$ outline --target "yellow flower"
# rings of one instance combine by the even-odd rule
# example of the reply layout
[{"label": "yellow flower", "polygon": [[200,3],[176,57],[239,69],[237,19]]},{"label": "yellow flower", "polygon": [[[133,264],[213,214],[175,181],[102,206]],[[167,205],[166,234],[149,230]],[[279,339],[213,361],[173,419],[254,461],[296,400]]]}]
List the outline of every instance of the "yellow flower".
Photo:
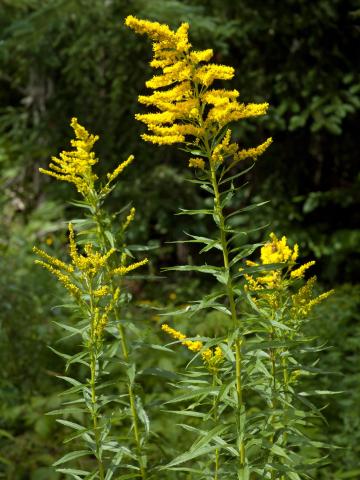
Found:
[{"label": "yellow flower", "polygon": [[123,226],[123,230],[125,231],[131,222],[134,220],[136,211],[134,207],[132,207],[128,216],[127,216]]},{"label": "yellow flower", "polygon": [[134,156],[132,155],[130,155],[127,160],[126,160],[119,165],[112,173],[107,173],[108,183],[108,184],[116,179],[129,164],[134,160]]},{"label": "yellow flower", "polygon": [[243,149],[237,152],[237,153],[234,160],[240,161],[248,158],[252,158],[256,159],[259,156],[264,153],[266,149],[270,146],[272,142],[272,138],[270,136],[265,142],[255,148]]},{"label": "yellow flower", "polygon": [[121,289],[117,288],[114,293],[110,301],[103,310],[101,317],[100,318],[100,313],[98,308],[95,309],[95,313],[94,324],[95,327],[94,332],[97,339],[101,340],[103,333],[108,321],[109,314],[113,311],[117,304],[120,294],[120,290]]},{"label": "yellow flower", "polygon": [[[192,50],[188,37],[189,24],[183,23],[175,32],[166,25],[141,19],[129,15],[124,22],[137,33],[146,35],[152,40],[154,57],[150,63],[153,68],[160,68],[163,72],[146,82],[146,86],[154,91],[151,95],[139,96],[139,102],[156,108],[157,112],[136,115],[136,119],[146,124],[149,132],[141,135],[143,140],[160,145],[168,145],[178,143],[192,143],[205,149],[212,144],[215,149],[212,153],[212,162],[221,164],[228,156],[233,156],[235,164],[243,157],[255,157],[261,154],[271,142],[271,138],[257,148],[242,151],[240,157],[235,156],[239,146],[230,142],[231,131],[227,132],[221,145],[216,141],[228,124],[241,119],[265,114],[268,108],[267,103],[245,105],[236,101],[240,93],[236,90],[230,90],[210,88],[216,80],[231,80],[235,75],[234,67],[209,63],[213,55],[212,48],[201,51]],[[204,169],[206,162],[190,160],[189,166]]]},{"label": "yellow flower", "polygon": [[205,167],[205,163],[203,159],[198,157],[194,158],[190,158],[189,163],[189,167],[193,168],[197,168],[203,170]]},{"label": "yellow flower", "polygon": [[148,263],[148,259],[146,258],[138,262],[125,266],[122,265],[112,270],[112,274],[117,274],[122,276],[125,275],[131,271],[140,267]]},{"label": "yellow flower", "polygon": [[59,157],[53,157],[48,170],[40,168],[40,172],[56,178],[60,180],[66,181],[74,184],[80,194],[86,196],[93,187],[97,176],[93,173],[92,168],[99,160],[95,158],[95,154],[92,150],[94,144],[99,137],[91,134],[82,126],[78,122],[76,118],[72,118],[71,123],[76,139],[70,141],[75,150],[72,151],[64,151],[60,153]]},{"label": "yellow flower", "polygon": [[281,263],[286,263],[290,258],[292,254],[292,250],[290,248],[287,244],[287,239],[284,235],[280,241],[273,232],[270,235],[271,241],[261,248],[261,258],[262,264]]},{"label": "yellow flower", "polygon": [[[163,324],[161,327],[163,331],[169,335],[176,340],[180,340],[182,345],[186,347],[193,352],[200,352],[203,348],[203,344],[201,341],[197,341],[187,340],[184,334],[170,327],[166,324]],[[201,352],[201,357],[205,364],[206,364],[210,371],[213,371],[222,362],[224,357],[221,348],[217,346],[214,350],[207,348]]]},{"label": "yellow flower", "polygon": [[[58,269],[53,267],[53,265],[47,263],[41,260],[35,260],[35,263],[40,265],[46,269],[56,277],[57,277],[60,282],[69,292],[71,294],[75,297],[77,297],[77,298],[81,296],[81,292],[79,288],[74,284],[69,275],[70,274],[65,274]],[[55,260],[57,259],[52,259]]]},{"label": "yellow flower", "polygon": [[[272,232],[270,236],[271,241],[265,244],[261,249],[261,264],[266,265],[274,263],[284,264],[288,270],[280,269],[267,271],[265,275],[255,276],[244,274],[246,282],[245,289],[250,292],[254,292],[254,302],[260,300],[264,302],[272,309],[276,309],[280,307],[281,303],[281,298],[287,291],[291,300],[291,315],[293,319],[304,317],[309,314],[313,307],[323,301],[335,291],[331,290],[322,294],[317,297],[313,297],[313,291],[316,281],[316,276],[309,279],[304,286],[300,287],[297,292],[291,295],[289,288],[290,285],[294,286],[294,280],[304,277],[306,271],[315,264],[315,261],[308,262],[294,269],[296,259],[298,258],[299,250],[297,243],[292,250],[287,244],[287,240],[285,236],[280,239]],[[247,266],[261,266],[251,261],[246,261]]]},{"label": "yellow flower", "polygon": [[315,261],[311,261],[304,264],[298,268],[294,270],[291,271],[290,276],[293,279],[298,278],[302,278],[304,275],[307,269],[308,269],[316,263]]},{"label": "yellow flower", "polygon": [[116,251],[115,248],[112,248],[102,256],[99,252],[94,251],[92,244],[86,244],[84,248],[85,255],[79,255],[77,251],[77,247],[75,241],[75,236],[72,224],[70,222],[69,227],[69,243],[70,255],[72,259],[72,263],[80,270],[91,276],[95,276],[99,271],[105,267],[110,256]]}]

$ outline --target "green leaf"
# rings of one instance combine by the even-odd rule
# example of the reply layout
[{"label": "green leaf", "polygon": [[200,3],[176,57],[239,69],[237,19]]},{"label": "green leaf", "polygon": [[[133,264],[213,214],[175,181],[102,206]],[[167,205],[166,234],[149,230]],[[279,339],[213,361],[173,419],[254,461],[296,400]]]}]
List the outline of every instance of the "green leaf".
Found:
[{"label": "green leaf", "polygon": [[228,219],[240,213],[241,213],[253,210],[269,203],[271,201],[265,201],[261,202],[244,207],[236,210],[227,215],[225,218]]},{"label": "green leaf", "polygon": [[86,455],[90,455],[91,453],[90,451],[84,450],[80,450],[78,451],[70,452],[62,457],[54,463],[51,465],[56,466],[58,466],[59,465],[75,459],[78,458],[82,457]]},{"label": "green leaf", "polygon": [[163,467],[160,468],[160,470],[169,469],[174,466],[181,464],[198,457],[209,453],[214,451],[214,450],[219,447],[215,446],[204,446],[199,448],[192,451],[190,451],[180,455],[173,460],[168,464]]},{"label": "green leaf", "polygon": [[131,364],[127,369],[126,371],[129,379],[130,384],[133,385],[134,383],[135,378],[136,374],[136,369],[135,364]]},{"label": "green leaf", "polygon": [[219,388],[211,386],[211,387],[200,388],[177,396],[165,402],[165,406],[166,404],[177,403],[186,400],[197,398],[203,396],[207,396],[212,394],[216,394],[219,392]]},{"label": "green leaf", "polygon": [[66,420],[60,419],[56,419],[57,422],[72,429],[79,430],[84,430],[86,431],[83,426],[73,422]]},{"label": "green leaf", "polygon": [[82,386],[82,383],[77,380],[70,377],[59,375],[57,375],[57,378],[59,378],[77,387],[78,386]]},{"label": "green leaf", "polygon": [[222,185],[232,181],[244,175],[250,171],[254,167],[255,163],[255,161],[251,166],[244,170],[238,173],[226,178],[220,180],[219,185]]},{"label": "green leaf", "polygon": [[197,266],[187,265],[181,265],[183,266],[168,267],[162,270],[167,271],[180,271],[197,272],[211,274],[215,276],[216,277],[221,276],[224,272],[224,268],[208,265]]},{"label": "green leaf", "polygon": [[84,408],[76,407],[67,407],[60,409],[51,411],[46,413],[46,415],[52,416],[53,415],[62,415],[77,414],[86,412],[88,411]]},{"label": "green leaf", "polygon": [[136,402],[136,410],[139,418],[143,425],[144,425],[146,436],[148,436],[150,432],[150,423],[149,418],[146,412],[143,407],[142,403],[139,397],[137,397]]},{"label": "green leaf", "polygon": [[[64,469],[57,469],[56,471],[60,473],[63,473],[75,476],[76,475],[88,475],[91,473],[88,471],[76,469],[66,468]],[[77,478],[79,477],[75,477],[73,478]]]},{"label": "green leaf", "polygon": [[213,210],[207,209],[201,209],[197,210],[185,209],[179,208],[180,212],[176,213],[176,215],[211,215],[213,214]]}]

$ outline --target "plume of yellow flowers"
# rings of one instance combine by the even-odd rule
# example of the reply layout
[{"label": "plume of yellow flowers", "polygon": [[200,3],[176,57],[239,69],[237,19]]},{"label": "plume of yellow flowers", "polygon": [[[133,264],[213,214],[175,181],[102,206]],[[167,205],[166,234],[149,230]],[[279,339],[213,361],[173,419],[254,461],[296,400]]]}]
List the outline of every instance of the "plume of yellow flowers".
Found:
[{"label": "plume of yellow flowers", "polygon": [[[100,308],[95,308],[92,330],[96,338],[100,339],[107,323],[109,313],[115,308],[121,291],[117,288],[114,293],[107,284],[102,285],[103,274],[105,271],[113,275],[125,275],[129,272],[147,263],[148,259],[143,260],[126,266],[122,265],[115,268],[111,268],[108,262],[110,257],[116,251],[113,247],[104,254],[94,250],[93,244],[86,244],[84,247],[84,254],[80,254],[76,245],[74,229],[71,223],[69,225],[69,250],[71,261],[70,265],[34,246],[33,251],[42,259],[34,261],[52,273],[77,301],[84,302],[83,292],[84,294],[91,285],[91,295],[98,300],[105,297],[111,298],[108,303]],[[92,286],[95,276],[97,280],[97,287]]]},{"label": "plume of yellow flowers", "polygon": [[58,157],[53,156],[48,170],[40,168],[40,172],[52,176],[59,180],[66,181],[74,184],[78,191],[82,195],[87,196],[97,177],[93,172],[92,168],[98,161],[92,149],[95,143],[100,138],[96,135],[92,135],[82,126],[78,122],[76,118],[72,118],[71,123],[76,138],[70,141],[75,150],[70,151],[62,151]]},{"label": "plume of yellow flowers", "polygon": [[[98,178],[93,171],[93,167],[98,161],[92,149],[99,136],[89,133],[83,126],[79,124],[77,118],[73,117],[70,124],[74,131],[75,139],[71,139],[72,151],[64,151],[60,153],[59,157],[52,156],[52,161],[49,165],[49,169],[39,168],[40,172],[53,177],[59,180],[68,182],[74,184],[78,192],[85,197],[89,196],[94,188],[95,182]],[[110,190],[110,185],[134,159],[134,155],[130,155],[128,159],[123,162],[111,173],[107,173],[107,184],[101,189],[101,194],[107,194]]]},{"label": "plume of yellow flowers", "polygon": [[[271,137],[258,147],[239,150],[237,143],[230,143],[231,132],[227,127],[230,123],[241,119],[265,114],[268,108],[268,103],[251,103],[246,105],[238,101],[239,94],[238,90],[227,90],[212,87],[215,80],[231,80],[235,73],[233,67],[209,63],[214,53],[211,49],[199,51],[193,50],[188,38],[189,25],[183,22],[175,32],[166,25],[139,19],[131,15],[125,19],[125,24],[139,34],[147,35],[152,41],[154,55],[150,65],[154,68],[160,69],[162,72],[146,82],[146,86],[154,91],[151,95],[139,95],[139,102],[156,110],[150,113],[137,114],[136,119],[146,124],[149,132],[142,135],[143,140],[160,145],[183,143],[189,144],[192,137],[192,143],[206,150],[211,145],[216,145],[211,160],[220,164],[228,157],[232,157],[232,167],[239,161],[249,157],[254,158],[263,153],[272,141]],[[189,166],[202,169],[206,166],[201,158],[190,159]]]},{"label": "plume of yellow flowers", "polygon": [[[66,282],[61,280],[64,285],[69,289],[69,285],[72,285],[70,278],[75,271],[82,273],[88,277],[92,278],[101,273],[108,263],[110,256],[114,254],[116,249],[112,248],[102,255],[100,252],[94,251],[93,244],[86,244],[84,247],[84,255],[78,253],[73,226],[70,222],[69,227],[69,251],[72,262],[68,264],[48,254],[44,251],[36,247],[32,248],[34,252],[45,260],[36,260],[36,262],[49,270],[59,278],[59,273],[63,270],[68,279]],[[120,266],[109,270],[112,275],[125,275],[129,272],[142,266],[149,262],[147,258],[127,266],[121,265]],[[107,292],[108,287],[104,286],[94,292],[96,296],[104,296]],[[75,291],[74,284],[71,288]]]},{"label": "plume of yellow flowers", "polygon": [[[314,260],[297,267],[296,263],[299,253],[299,248],[296,243],[292,249],[287,243],[287,239],[284,235],[280,240],[274,233],[270,233],[270,240],[261,248],[260,263],[246,260],[246,264],[251,267],[260,267],[261,265],[280,264],[279,268],[267,271],[266,274],[257,276],[244,274],[247,283],[245,287],[247,290],[256,294],[256,298],[263,299],[271,308],[279,308],[279,303],[283,294],[287,292],[290,286],[298,279],[304,278],[306,271],[315,264]],[[335,290],[331,290],[313,298],[313,291],[316,281],[316,276],[312,276],[295,294],[291,295],[291,310],[294,315],[298,317],[303,317],[307,315],[313,307],[331,295]]]},{"label": "plume of yellow flowers", "polygon": [[166,324],[162,324],[161,329],[173,338],[180,341],[183,346],[187,347],[190,351],[195,352],[201,352],[201,357],[207,367],[211,371],[215,371],[219,365],[223,360],[224,356],[221,349],[218,345],[213,349],[209,348],[203,349],[203,343],[197,340],[193,341],[187,339],[186,335],[172,328]]}]

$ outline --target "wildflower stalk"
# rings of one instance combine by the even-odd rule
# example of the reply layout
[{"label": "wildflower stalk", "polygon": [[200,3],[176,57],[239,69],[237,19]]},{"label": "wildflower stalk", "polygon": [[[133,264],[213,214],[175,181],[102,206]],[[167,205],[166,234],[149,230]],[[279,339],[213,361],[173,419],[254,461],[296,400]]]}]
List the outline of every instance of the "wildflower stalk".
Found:
[{"label": "wildflower stalk", "polygon": [[[218,225],[220,234],[223,257],[223,262],[227,277],[226,291],[229,302],[234,332],[239,332],[240,325],[236,309],[231,272],[229,266],[229,261],[228,242],[226,236],[226,230],[225,221],[222,208],[216,171],[212,159],[212,151],[208,150],[208,156],[211,172],[211,182],[214,192],[214,201],[215,213],[218,219]],[[236,381],[237,403],[237,423],[239,430],[241,425],[241,415],[245,415],[245,409],[242,413],[243,402],[243,398],[241,372],[241,348],[242,340],[239,336],[239,333],[235,334],[235,373]],[[245,447],[243,439],[244,432],[238,431],[240,469],[244,467],[246,455],[245,452]]]},{"label": "wildflower stalk", "polygon": [[[147,476],[146,469],[144,462],[141,441],[139,421],[139,417],[137,410],[133,383],[127,375],[127,389],[129,397],[129,402],[133,426],[133,431],[134,439],[137,451],[138,462],[142,480],[146,480]],[[101,196],[94,190],[90,203],[92,214],[92,218],[96,226],[97,238],[101,250],[106,251],[111,247],[105,233],[103,220],[105,215],[101,208]],[[127,365],[130,365],[130,351],[126,337],[126,333],[122,324],[120,316],[120,308],[114,309],[114,317],[120,341],[122,354],[124,361]],[[113,296],[115,294],[116,288],[113,275],[111,275],[111,266],[107,264],[106,269],[108,276],[108,282]],[[123,286],[122,277],[118,283],[118,287],[121,291]],[[123,242],[124,230],[120,237],[119,242]]]},{"label": "wildflower stalk", "polygon": [[[316,262],[309,262],[296,268],[296,262],[298,255],[298,246],[289,247],[285,236],[279,239],[272,233],[269,241],[261,248],[261,263],[250,262],[252,266],[259,269],[257,273],[245,276],[246,282],[245,289],[251,304],[256,310],[256,315],[251,320],[259,323],[259,341],[267,346],[268,355],[263,366],[270,372],[268,393],[265,397],[270,407],[268,424],[264,426],[264,432],[270,440],[265,472],[271,479],[308,478],[307,473],[320,458],[316,459],[315,451],[319,446],[303,433],[304,425],[313,426],[309,417],[319,417],[319,411],[309,402],[301,402],[301,396],[297,392],[297,376],[306,370],[299,358],[302,353],[302,344],[306,344],[306,350],[311,351],[310,340],[303,335],[302,328],[312,308],[330,295],[332,290],[314,298],[312,290],[316,279],[312,276],[303,286],[299,287],[307,269]],[[305,445],[313,449],[315,459],[304,458],[297,447]],[[291,446],[288,441],[288,436],[291,436]]]},{"label": "wildflower stalk", "polygon": [[104,480],[104,468],[102,458],[101,444],[100,440],[98,422],[98,405],[96,388],[97,366],[97,353],[96,326],[96,314],[94,310],[94,296],[91,283],[91,279],[87,278],[87,283],[89,287],[90,311],[91,324],[90,335],[90,372],[91,376],[90,378],[91,400],[92,405],[91,412],[95,442],[95,454],[97,461],[100,480]]},{"label": "wildflower stalk", "polygon": [[[218,448],[215,449],[214,470],[214,480],[219,480],[219,468],[220,452]],[[213,416],[215,425],[218,421],[218,401],[216,397],[217,396],[214,396],[213,403]],[[217,384],[217,372],[216,369],[213,373],[213,386],[214,388]]]},{"label": "wildflower stalk", "polygon": [[[143,458],[139,420],[134,389],[135,370],[131,364],[131,349],[127,342],[126,333],[120,317],[119,309],[127,301],[127,297],[123,292],[123,277],[129,272],[145,264],[147,259],[126,266],[125,261],[129,251],[124,248],[124,232],[133,218],[135,212],[132,208],[122,225],[119,236],[113,233],[113,217],[109,216],[103,208],[103,202],[115,186],[114,182],[123,169],[133,160],[132,155],[111,173],[107,173],[107,182],[101,186],[96,185],[97,176],[92,167],[98,162],[92,148],[98,137],[90,134],[74,118],[71,123],[77,139],[70,141],[75,150],[60,153],[59,158],[53,157],[48,170],[40,169],[43,173],[73,184],[84,199],[73,204],[90,212],[85,219],[77,219],[76,224],[86,242],[83,254],[79,252],[74,230],[70,223],[69,249],[72,262],[68,264],[38,249],[34,250],[46,261],[37,261],[57,277],[72,295],[82,318],[79,328],[63,326],[65,330],[69,329],[81,335],[84,341],[84,350],[79,357],[90,369],[90,377],[84,385],[77,380],[69,378],[71,384],[76,386],[75,392],[82,391],[82,398],[74,402],[80,405],[84,403],[90,416],[91,428],[86,424],[84,433],[80,435],[88,450],[66,455],[54,465],[58,465],[90,453],[97,459],[97,470],[93,472],[85,472],[92,478],[110,478],[122,468],[117,455],[122,454],[124,447],[109,436],[111,423],[111,419],[107,417],[104,407],[112,401],[112,396],[107,396],[105,391],[99,396],[98,389],[102,387],[101,382],[104,365],[111,361],[113,355],[108,348],[110,344],[105,332],[113,333],[112,329],[106,329],[114,322],[117,329],[124,361],[127,368],[127,391],[129,399],[130,414],[138,465],[130,468],[138,468],[142,479],[146,480],[146,471]],[[83,430],[82,426],[66,420],[64,424],[76,430]],[[75,473],[74,469],[58,470],[63,473]],[[77,359],[76,354],[74,359],[70,357],[69,364]],[[116,258],[120,256],[120,266]]]}]

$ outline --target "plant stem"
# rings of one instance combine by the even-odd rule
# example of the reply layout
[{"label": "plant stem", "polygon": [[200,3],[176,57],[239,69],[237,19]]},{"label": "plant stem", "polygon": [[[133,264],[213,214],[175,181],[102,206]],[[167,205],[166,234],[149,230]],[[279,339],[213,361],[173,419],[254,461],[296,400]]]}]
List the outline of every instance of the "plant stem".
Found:
[{"label": "plant stem", "polygon": [[[288,367],[287,358],[284,356],[282,356],[281,363],[283,372],[284,394],[285,401],[286,403],[284,407],[284,423],[286,429],[287,426],[287,414],[288,392]],[[287,443],[287,431],[285,430],[283,436],[283,446],[286,451]],[[285,475],[281,475],[281,480],[285,480],[286,479]]]},{"label": "plant stem", "polygon": [[[219,450],[217,447],[215,450],[214,475],[214,480],[218,480],[219,479],[218,475],[219,469]],[[218,404],[217,399],[218,398],[214,397],[213,402],[214,420],[216,424],[218,420],[218,410],[217,406]],[[213,385],[215,388],[216,384],[216,378],[217,380],[216,372],[214,372],[213,375]]]},{"label": "plant stem", "polygon": [[[142,451],[140,438],[138,418],[136,407],[135,397],[132,383],[129,380],[128,385],[128,390],[130,405],[132,416],[133,421],[134,437],[137,449],[139,466],[141,474],[141,478],[144,480],[147,478],[146,470],[143,462],[142,455]],[[124,329],[120,322],[117,311],[115,311],[115,316],[118,328],[119,335],[121,340],[122,351],[125,362],[128,363],[129,359],[129,355],[127,343]]]},{"label": "plant stem", "polygon": [[[133,424],[134,438],[138,455],[138,461],[142,479],[145,480],[147,475],[142,456],[142,452],[140,434],[139,423],[133,386],[130,380],[128,380],[127,389],[128,387],[129,401]],[[118,310],[115,307],[114,313],[119,335],[123,357],[127,364],[129,361],[129,349],[127,344],[125,331],[120,319]],[[98,234],[102,246],[106,251],[108,241],[105,235],[101,218],[101,213],[99,205],[99,201],[95,201],[93,218],[97,226]],[[107,266],[109,282],[113,296],[116,289],[109,270]]]},{"label": "plant stem", "polygon": [[91,389],[92,410],[91,414],[93,423],[93,428],[95,437],[96,455],[98,466],[100,480],[104,480],[104,469],[101,457],[100,448],[101,444],[99,436],[98,426],[97,411],[97,407],[96,402],[97,404],[96,388],[95,383],[96,385],[96,357],[93,351],[91,351],[90,359],[91,377],[90,383]]},{"label": "plant stem", "polygon": [[101,443],[99,435],[98,426],[97,404],[96,385],[96,340],[95,336],[94,313],[93,295],[91,283],[91,279],[88,282],[89,289],[90,305],[91,324],[90,341],[90,366],[91,376],[90,381],[91,395],[91,399],[92,407],[91,414],[95,439],[96,457],[98,465],[99,474],[100,480],[104,480],[104,467],[102,462],[101,447]]},{"label": "plant stem", "polygon": [[[211,159],[211,150],[208,148],[208,156],[211,169],[211,181],[215,196],[214,201],[214,209],[218,217],[218,224],[220,232],[220,238],[222,249],[224,266],[228,276],[226,286],[227,297],[228,297],[233,325],[234,330],[239,327],[239,321],[237,315],[232,280],[230,272],[229,261],[228,243],[227,243],[225,227],[225,221],[222,209],[220,196],[215,168]],[[239,448],[240,468],[242,469],[245,464],[245,447],[243,438],[244,432],[240,431],[243,402],[241,372],[241,364],[242,360],[241,353],[241,347],[242,341],[237,333],[235,340],[236,385],[238,409],[237,414],[238,418],[239,432]]]}]

